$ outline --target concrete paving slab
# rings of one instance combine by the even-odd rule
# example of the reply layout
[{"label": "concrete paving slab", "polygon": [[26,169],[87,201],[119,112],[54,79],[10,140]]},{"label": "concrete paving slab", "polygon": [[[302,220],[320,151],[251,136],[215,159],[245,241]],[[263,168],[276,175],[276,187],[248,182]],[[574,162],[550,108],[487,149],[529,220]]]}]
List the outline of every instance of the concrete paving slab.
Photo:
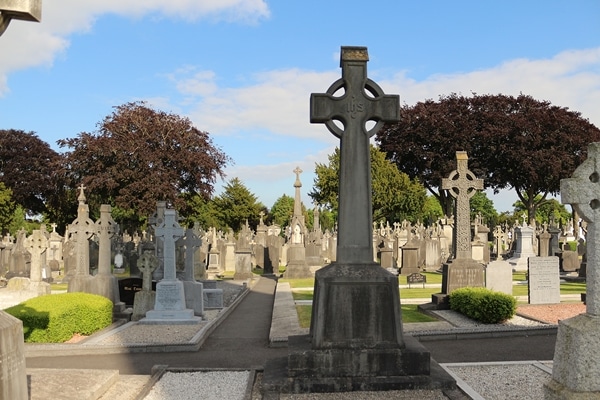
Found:
[{"label": "concrete paving slab", "polygon": [[99,400],[119,379],[119,371],[115,370],[107,370],[89,369],[91,370],[71,369],[27,368],[28,389],[30,394],[30,400]]}]

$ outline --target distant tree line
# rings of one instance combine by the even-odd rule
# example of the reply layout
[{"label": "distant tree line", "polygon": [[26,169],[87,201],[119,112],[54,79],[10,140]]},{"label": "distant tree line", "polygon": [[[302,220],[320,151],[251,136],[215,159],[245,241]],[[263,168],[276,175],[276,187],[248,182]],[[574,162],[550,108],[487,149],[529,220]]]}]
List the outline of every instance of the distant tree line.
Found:
[{"label": "distant tree line", "polygon": [[[114,112],[99,122],[94,132],[81,132],[74,138],[58,140],[58,145],[64,152],[59,154],[34,133],[14,129],[0,130],[0,230],[13,233],[20,228],[32,229],[26,218],[56,223],[60,232],[77,217],[77,187],[83,184],[93,218],[97,218],[100,204],[110,204],[113,208],[113,217],[123,229],[132,232],[144,229],[148,217],[154,212],[157,201],[166,201],[175,208],[188,226],[198,221],[202,226],[238,230],[247,222],[254,230],[260,221],[285,227],[292,215],[294,199],[284,193],[269,209],[235,177],[228,180],[221,195],[214,196],[216,179],[225,179],[224,169],[232,160],[219,148],[213,144],[209,134],[196,128],[189,119],[151,108],[144,102],[132,102],[115,107]],[[465,96],[453,94],[400,108],[400,122],[386,125],[376,136],[377,146],[371,146],[373,220],[395,222],[405,220],[429,224],[452,212],[452,198],[440,188],[442,179],[455,169],[455,151],[468,151],[470,169],[492,190],[512,188],[519,198],[512,214],[498,214],[483,191],[472,198],[471,209],[473,217],[479,213],[489,225],[512,223],[526,212],[531,220],[546,221],[551,216],[560,222],[570,215],[561,204],[547,196],[558,194],[561,179],[570,177],[575,169],[586,157],[587,143],[600,141],[600,130],[576,112],[522,95],[515,97],[501,95]],[[336,148],[326,164],[316,163],[314,185],[308,194],[320,210],[321,229],[335,229],[337,210],[339,152]],[[309,230],[314,225],[313,209],[302,206]]]}]

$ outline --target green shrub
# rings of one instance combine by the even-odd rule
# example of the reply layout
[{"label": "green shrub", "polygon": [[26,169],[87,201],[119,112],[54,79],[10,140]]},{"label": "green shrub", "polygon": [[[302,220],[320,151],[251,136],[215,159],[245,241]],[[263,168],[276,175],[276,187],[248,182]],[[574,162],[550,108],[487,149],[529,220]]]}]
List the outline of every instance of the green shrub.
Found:
[{"label": "green shrub", "polygon": [[516,312],[516,298],[507,294],[482,288],[465,287],[452,291],[449,298],[450,308],[463,314],[477,321],[488,324],[503,322],[513,317]]},{"label": "green shrub", "polygon": [[89,335],[112,324],[112,301],[102,296],[85,293],[77,292],[42,296],[31,299],[5,310],[8,313],[21,320],[23,324],[25,343],[61,343],[67,341],[76,333],[84,335]]}]

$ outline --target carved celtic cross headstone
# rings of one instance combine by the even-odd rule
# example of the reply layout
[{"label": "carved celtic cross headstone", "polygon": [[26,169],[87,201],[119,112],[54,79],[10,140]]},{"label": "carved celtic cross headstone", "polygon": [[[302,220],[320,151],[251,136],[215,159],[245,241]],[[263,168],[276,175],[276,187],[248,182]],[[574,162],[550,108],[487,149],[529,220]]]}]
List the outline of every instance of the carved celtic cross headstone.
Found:
[{"label": "carved celtic cross headstone", "polygon": [[472,259],[471,250],[470,219],[470,199],[477,191],[483,189],[483,179],[477,179],[473,173],[468,168],[468,157],[466,152],[457,150],[456,155],[457,168],[449,174],[449,178],[442,178],[442,189],[448,190],[451,196],[456,199],[455,212],[455,236],[454,240],[455,254],[455,259]]},{"label": "carved celtic cross headstone", "polygon": [[163,256],[164,260],[164,280],[176,280],[176,271],[175,264],[176,260],[175,243],[179,238],[183,237],[184,232],[182,227],[178,224],[176,211],[172,209],[166,209],[164,212],[164,222],[156,228],[155,233],[157,237],[162,239],[164,248]]},{"label": "carved celtic cross headstone", "polygon": [[587,279],[586,310],[588,314],[600,316],[600,289],[598,285],[600,281],[600,232],[597,232],[600,228],[600,143],[591,143],[588,147],[588,157],[574,172],[571,178],[561,180],[560,186],[562,203],[571,204],[575,210],[588,224],[586,240],[587,244]]},{"label": "carved celtic cross headstone", "polygon": [[[377,84],[367,77],[367,67],[368,55],[366,47],[342,47],[341,52],[342,78],[333,83],[325,94],[311,94],[310,111],[310,123],[324,123],[330,132],[340,139],[340,158],[337,263],[372,263],[372,212],[370,154],[369,139],[387,122],[395,122],[399,120],[399,95],[384,95],[383,91]],[[371,129],[366,129],[369,121],[376,122]],[[336,121],[342,124],[343,128],[336,125]],[[344,91],[340,96],[335,95],[340,91]]]}]

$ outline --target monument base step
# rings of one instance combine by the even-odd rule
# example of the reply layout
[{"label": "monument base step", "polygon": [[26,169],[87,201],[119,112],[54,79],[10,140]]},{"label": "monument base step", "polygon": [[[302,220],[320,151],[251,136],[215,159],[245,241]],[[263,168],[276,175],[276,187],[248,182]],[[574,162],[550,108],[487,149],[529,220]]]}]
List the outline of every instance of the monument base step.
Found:
[{"label": "monument base step", "polygon": [[[406,347],[401,349],[366,349],[361,351],[337,349],[320,351],[306,348],[310,342],[308,335],[290,337],[290,356],[269,361],[265,366],[262,385],[263,395],[278,393],[326,393],[360,391],[414,390],[418,389],[429,390],[456,390],[456,382],[448,373],[429,357],[429,352],[415,339],[411,337],[406,338]],[[355,373],[363,367],[352,368],[355,372],[347,371],[345,375],[341,370],[339,364],[332,364],[330,371],[321,363],[318,368],[302,370],[298,368],[298,361],[314,360],[320,358],[318,353],[329,353],[333,351],[341,357],[357,363],[363,363],[372,355],[382,363],[377,368],[385,372],[385,376],[373,374],[365,374]],[[421,365],[411,366],[413,359],[421,360]],[[389,365],[386,361],[395,361]],[[403,356],[407,362],[402,361]],[[422,365],[425,360],[427,365]]]}]

